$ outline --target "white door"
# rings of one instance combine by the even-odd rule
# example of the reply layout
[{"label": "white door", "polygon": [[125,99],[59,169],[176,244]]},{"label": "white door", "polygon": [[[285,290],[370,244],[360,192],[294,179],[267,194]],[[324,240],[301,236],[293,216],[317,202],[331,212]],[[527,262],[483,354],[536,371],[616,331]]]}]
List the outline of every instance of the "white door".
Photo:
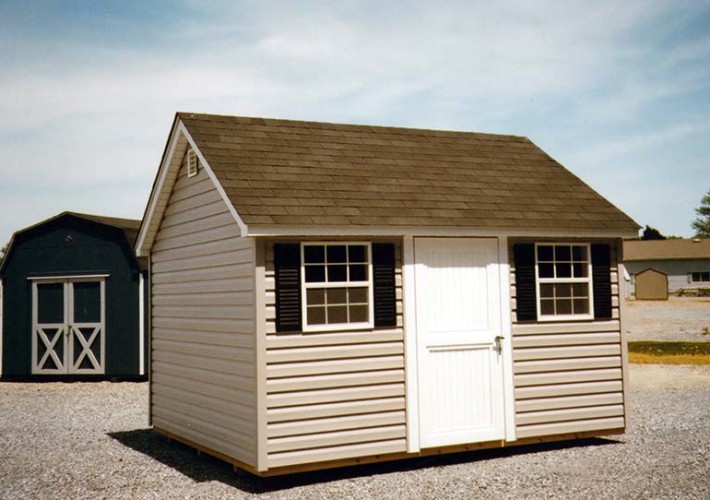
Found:
[{"label": "white door", "polygon": [[33,287],[32,374],[105,374],[105,283],[103,279],[64,279],[55,281],[51,280],[35,281]]},{"label": "white door", "polygon": [[488,238],[415,238],[415,257],[416,306],[420,436],[420,445],[424,448],[503,439],[505,435],[503,392],[503,370],[501,342],[501,320],[497,239]]}]

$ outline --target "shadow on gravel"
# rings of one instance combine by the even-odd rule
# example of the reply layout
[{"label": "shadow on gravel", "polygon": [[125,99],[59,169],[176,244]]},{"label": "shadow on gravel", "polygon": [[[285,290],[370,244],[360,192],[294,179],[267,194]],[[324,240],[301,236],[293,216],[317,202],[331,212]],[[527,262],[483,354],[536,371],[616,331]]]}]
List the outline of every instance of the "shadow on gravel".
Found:
[{"label": "shadow on gravel", "polygon": [[162,463],[197,482],[217,481],[252,494],[276,491],[319,483],[398,472],[402,472],[502,458],[562,449],[619,444],[622,441],[606,438],[593,438],[498,449],[483,450],[425,457],[419,457],[395,461],[361,465],[268,478],[261,478],[244,471],[236,470],[229,464],[206,454],[198,454],[194,449],[175,441],[171,441],[149,429],[140,429],[131,431],[110,433],[108,435],[122,444],[148,456]]}]

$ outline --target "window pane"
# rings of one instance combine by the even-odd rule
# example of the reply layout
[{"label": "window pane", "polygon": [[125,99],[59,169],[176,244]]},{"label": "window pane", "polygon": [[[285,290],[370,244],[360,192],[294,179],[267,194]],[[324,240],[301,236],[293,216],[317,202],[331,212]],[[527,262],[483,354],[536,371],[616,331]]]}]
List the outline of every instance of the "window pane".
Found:
[{"label": "window pane", "polygon": [[349,265],[350,275],[350,281],[367,281],[368,277],[367,276],[367,265]]},{"label": "window pane", "polygon": [[539,276],[542,278],[550,278],[554,277],[554,269],[553,264],[539,264],[538,267]]},{"label": "window pane", "polygon": [[325,316],[325,307],[307,307],[307,323],[310,325],[318,325],[326,323]]},{"label": "window pane", "polygon": [[349,298],[349,303],[353,304],[354,303],[361,303],[368,304],[368,289],[364,287],[360,287],[356,288],[348,288]]},{"label": "window pane", "polygon": [[328,318],[327,322],[330,324],[339,323],[347,323],[347,306],[335,306],[333,307],[327,307],[327,314]]},{"label": "window pane", "polygon": [[589,314],[589,302],[586,298],[584,299],[577,299],[573,300],[574,314]]},{"label": "window pane", "polygon": [[346,272],[347,266],[345,265],[327,265],[328,282],[343,282],[347,281],[347,276]]},{"label": "window pane", "polygon": [[585,298],[589,296],[588,289],[588,284],[584,283],[578,283],[572,285],[572,296],[577,298],[581,297]]},{"label": "window pane", "polygon": [[343,245],[331,245],[327,247],[327,263],[346,263],[346,247]]},{"label": "window pane", "polygon": [[538,256],[538,261],[553,261],[553,246],[537,246]]},{"label": "window pane", "polygon": [[566,283],[559,284],[555,284],[555,293],[557,298],[568,298],[572,296],[572,284]]},{"label": "window pane", "polygon": [[540,287],[540,294],[541,298],[553,298],[554,296],[554,285],[550,284],[541,284]]},{"label": "window pane", "polygon": [[38,323],[64,323],[64,287],[63,283],[50,283],[46,284],[37,284],[38,302]]},{"label": "window pane", "polygon": [[314,305],[325,304],[325,289],[307,289],[307,303],[309,306]]},{"label": "window pane", "polygon": [[554,315],[555,311],[554,306],[554,300],[542,300],[540,301],[541,313],[543,315]]},{"label": "window pane", "polygon": [[558,299],[556,302],[557,310],[557,314],[560,315],[568,314],[572,314],[572,300],[568,299]]},{"label": "window pane", "polygon": [[587,246],[574,246],[572,249],[573,260],[580,262],[588,262],[587,255]]},{"label": "window pane", "polygon": [[73,288],[74,302],[74,322],[80,323],[101,322],[101,293],[100,288],[101,286],[99,282],[76,282],[72,284]]},{"label": "window pane", "polygon": [[349,311],[350,309],[350,322],[366,322],[369,320],[368,315],[368,307],[365,305],[357,305],[353,306],[350,306]]},{"label": "window pane", "polygon": [[348,247],[348,256],[349,262],[354,263],[362,263],[367,262],[367,247],[363,245],[352,245]]},{"label": "window pane", "polygon": [[588,264],[586,263],[576,263],[572,264],[573,267],[574,277],[587,277],[588,273]]},{"label": "window pane", "polygon": [[327,290],[327,302],[329,305],[336,304],[346,304],[347,302],[346,294],[347,288],[332,288]]},{"label": "window pane", "polygon": [[571,261],[571,248],[568,246],[555,246],[555,259],[558,261]]},{"label": "window pane", "polygon": [[556,278],[572,278],[572,265],[565,263],[559,264],[555,264]]},{"label": "window pane", "polygon": [[306,245],[304,248],[304,263],[325,263],[325,249],[323,246],[319,246]]},{"label": "window pane", "polygon": [[325,282],[325,266],[319,265],[309,265],[305,267],[305,278],[306,282]]}]

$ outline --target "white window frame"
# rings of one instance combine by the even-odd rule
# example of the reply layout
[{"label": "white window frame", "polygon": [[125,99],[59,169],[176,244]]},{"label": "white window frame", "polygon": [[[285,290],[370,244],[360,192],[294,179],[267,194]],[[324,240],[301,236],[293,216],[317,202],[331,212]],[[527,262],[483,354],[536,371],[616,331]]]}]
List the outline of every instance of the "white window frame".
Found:
[{"label": "white window frame", "polygon": [[[689,277],[689,283],[706,283],[710,282],[710,278],[709,280],[702,280],[702,274],[710,274],[710,271],[692,271],[688,273]],[[699,280],[695,280],[693,275],[695,274],[699,274],[701,279]]]},{"label": "white window frame", "polygon": [[[535,242],[535,270],[537,319],[542,322],[590,320],[594,320],[594,312],[592,266],[591,243],[565,242]],[[556,246],[565,246],[567,247],[580,246],[586,247],[588,263],[587,277],[581,278],[576,278],[572,277],[568,278],[541,278],[539,275],[538,250],[538,246],[553,246],[553,255]],[[588,285],[589,295],[589,314],[573,314],[543,315],[541,312],[541,296],[540,292],[541,284],[563,284],[566,283],[582,283]]]},{"label": "white window frame", "polygon": [[[307,332],[315,332],[370,329],[374,328],[374,293],[372,259],[372,247],[371,242],[355,241],[314,241],[310,242],[301,242],[300,247],[301,302],[302,331]],[[346,246],[346,254],[348,245],[365,246],[367,253],[368,281],[322,282],[307,283],[305,275],[305,247],[310,246],[326,247],[331,246]],[[308,325],[307,318],[307,289],[366,287],[368,288],[368,322],[348,323],[334,323],[319,325]]]}]

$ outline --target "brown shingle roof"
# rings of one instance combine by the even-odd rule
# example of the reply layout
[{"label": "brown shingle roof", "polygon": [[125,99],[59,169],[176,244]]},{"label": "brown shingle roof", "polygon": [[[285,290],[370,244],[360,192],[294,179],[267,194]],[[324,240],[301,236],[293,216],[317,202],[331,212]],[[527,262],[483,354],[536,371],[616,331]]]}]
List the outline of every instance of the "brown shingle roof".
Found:
[{"label": "brown shingle roof", "polygon": [[636,231],[639,225],[524,137],[475,133],[337,124],[182,113],[177,116],[183,122],[247,226],[389,226],[566,230]]},{"label": "brown shingle roof", "polygon": [[633,241],[635,240],[624,241],[624,260],[629,261],[664,260],[701,259],[710,259],[710,239],[670,239],[668,240],[659,240]]}]

